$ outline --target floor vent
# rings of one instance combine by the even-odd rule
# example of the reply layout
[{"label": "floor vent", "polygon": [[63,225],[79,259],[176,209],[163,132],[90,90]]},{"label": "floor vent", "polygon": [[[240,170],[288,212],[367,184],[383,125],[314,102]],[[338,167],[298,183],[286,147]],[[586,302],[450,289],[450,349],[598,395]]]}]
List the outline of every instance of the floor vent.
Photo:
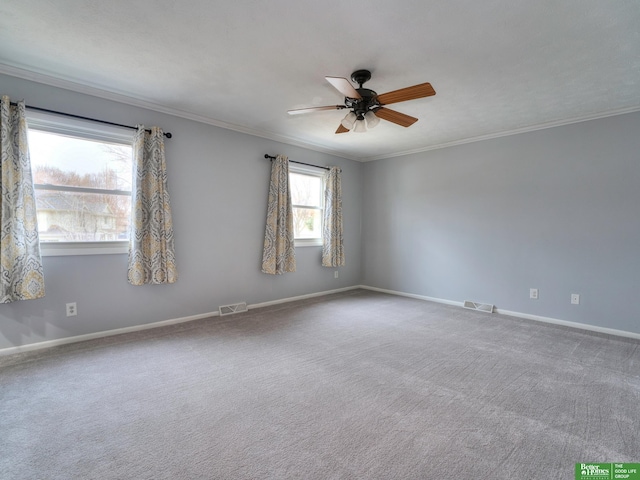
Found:
[{"label": "floor vent", "polygon": [[247,311],[247,305],[244,301],[240,303],[222,306],[219,307],[219,312],[220,316],[223,316],[243,312]]},{"label": "floor vent", "polygon": [[495,305],[478,303],[470,301],[465,301],[464,304],[464,308],[490,313],[492,313]]}]

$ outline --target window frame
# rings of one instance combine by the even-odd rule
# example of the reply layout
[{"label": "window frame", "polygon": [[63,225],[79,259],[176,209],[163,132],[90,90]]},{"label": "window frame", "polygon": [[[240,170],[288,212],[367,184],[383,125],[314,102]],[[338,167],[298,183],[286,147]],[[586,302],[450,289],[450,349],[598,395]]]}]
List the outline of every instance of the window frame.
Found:
[{"label": "window frame", "polygon": [[[324,192],[326,184],[326,170],[320,167],[315,167],[298,164],[293,164],[289,163],[289,174],[293,173],[302,175],[306,175],[320,178],[321,182],[320,191],[320,207],[313,207],[302,205],[292,204],[293,209],[298,208],[315,209],[320,210],[321,215],[320,238],[294,238],[294,247],[315,247],[323,245],[322,233],[324,217]],[[291,179],[289,176],[289,180],[291,183]]]},{"label": "window frame", "polygon": [[[118,144],[133,145],[133,131],[127,128],[101,124],[91,121],[62,116],[50,113],[31,111],[27,110],[26,114],[28,129],[90,140],[101,141]],[[74,242],[40,242],[40,251],[42,256],[65,256],[111,254],[127,254],[129,249],[129,239],[125,240]],[[83,193],[83,192],[125,195],[132,195],[132,192],[121,190],[90,189],[82,187],[45,185],[34,185],[34,189],[56,190]]]}]

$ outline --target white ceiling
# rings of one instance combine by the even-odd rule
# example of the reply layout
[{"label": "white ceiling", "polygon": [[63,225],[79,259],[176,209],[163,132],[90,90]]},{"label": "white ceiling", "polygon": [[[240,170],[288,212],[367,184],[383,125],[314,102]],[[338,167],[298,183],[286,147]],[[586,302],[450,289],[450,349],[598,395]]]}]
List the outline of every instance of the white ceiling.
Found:
[{"label": "white ceiling", "polygon": [[[366,0],[236,0],[227,2],[206,0],[55,0],[9,0],[0,4],[0,71],[60,85],[80,85],[84,90],[110,98],[130,97],[134,103],[229,128],[358,160],[370,160],[640,109],[640,5],[637,0]],[[345,100],[323,78],[328,75],[349,78],[354,69],[371,69],[373,78],[364,86],[381,93],[429,81],[437,92],[436,96],[395,104],[392,108],[420,119],[407,129],[385,121],[368,133],[333,134],[346,111],[328,111],[290,117],[287,109],[341,104]]]}]

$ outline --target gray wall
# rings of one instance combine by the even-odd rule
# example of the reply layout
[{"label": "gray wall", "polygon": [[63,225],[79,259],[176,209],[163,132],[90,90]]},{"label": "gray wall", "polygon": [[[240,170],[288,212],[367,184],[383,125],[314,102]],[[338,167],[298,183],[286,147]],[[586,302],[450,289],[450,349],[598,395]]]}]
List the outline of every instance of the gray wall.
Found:
[{"label": "gray wall", "polygon": [[[635,298],[640,289],[640,113],[632,113],[364,164],[363,231],[363,285],[460,302],[470,300],[494,304],[500,309],[640,333],[640,305]],[[570,293],[580,293],[581,305],[570,305]],[[528,299],[531,287],[539,288],[539,300]]]},{"label": "gray wall", "polygon": [[[0,305],[0,349],[216,311],[218,306],[241,301],[253,304],[357,285],[361,280],[360,225],[362,189],[360,163],[140,108],[6,76],[0,75],[0,94],[8,95],[14,100],[25,99],[27,104],[127,124],[157,125],[174,134],[173,139],[165,141],[174,224],[179,281],[172,285],[133,287],[126,282],[127,255],[43,257],[47,297],[41,299]],[[264,153],[288,155],[292,159],[319,165],[339,165],[343,170],[346,266],[339,269],[340,279],[334,279],[334,269],[320,267],[321,247],[297,248],[297,272],[280,276],[267,275],[260,272],[270,165],[263,157]],[[76,301],[78,308],[78,317],[65,317],[65,303]]]},{"label": "gray wall", "polygon": [[[501,309],[640,333],[640,311],[634,297],[640,289],[640,230],[638,210],[640,196],[640,112],[363,164],[124,104],[0,75],[0,92],[30,104],[127,124],[158,125],[175,136],[166,143],[180,281],[174,285],[133,287],[126,282],[126,255],[44,257],[47,295],[44,299],[0,305],[0,349],[216,311],[219,305],[243,301],[252,304],[361,284],[459,302],[467,299],[495,304]],[[281,276],[260,274],[269,167],[263,153],[284,153],[292,159],[320,165],[340,165],[343,169],[346,265],[340,268],[340,279],[333,279],[333,269],[320,267],[320,247],[297,248],[298,272]],[[78,317],[65,317],[65,302],[78,302]],[[539,301],[527,298],[531,287],[540,289]],[[570,293],[581,294],[581,305],[570,305]]]}]

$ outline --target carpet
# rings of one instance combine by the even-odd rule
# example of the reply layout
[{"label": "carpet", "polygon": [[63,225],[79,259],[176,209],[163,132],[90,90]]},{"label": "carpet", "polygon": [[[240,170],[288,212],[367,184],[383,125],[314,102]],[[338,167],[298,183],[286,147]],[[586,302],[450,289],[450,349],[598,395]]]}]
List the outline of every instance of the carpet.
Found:
[{"label": "carpet", "polygon": [[640,350],[637,341],[363,290],[345,292],[181,324],[9,356],[0,357],[0,477],[4,479],[420,479],[573,479],[575,462],[640,462]]}]

